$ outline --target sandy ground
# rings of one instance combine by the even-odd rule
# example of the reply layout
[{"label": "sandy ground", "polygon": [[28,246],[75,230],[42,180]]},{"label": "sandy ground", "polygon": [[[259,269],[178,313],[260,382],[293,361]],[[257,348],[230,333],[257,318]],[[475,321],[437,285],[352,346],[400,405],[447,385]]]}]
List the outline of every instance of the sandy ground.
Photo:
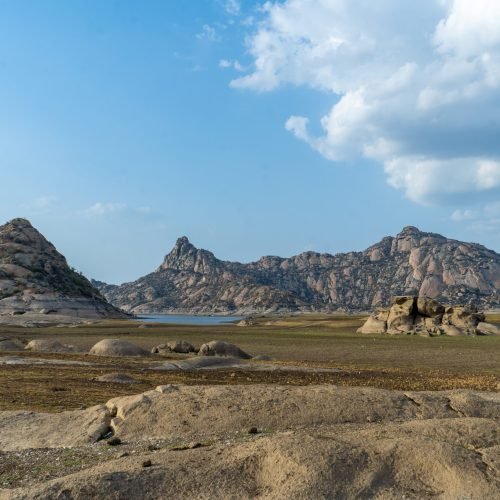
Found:
[{"label": "sandy ground", "polygon": [[[267,356],[263,361],[217,360],[180,355],[121,358],[91,356],[84,353],[0,352],[0,411],[0,449],[0,499],[51,499],[270,498],[283,499],[336,498],[387,498],[500,499],[500,338],[475,338],[361,337],[353,334],[361,319],[310,317],[264,321],[246,329],[232,325],[201,328],[161,325],[144,328],[132,322],[34,328],[0,327],[0,336],[25,343],[36,338],[56,339],[84,351],[103,338],[125,338],[148,350],[155,345],[180,338],[198,344],[215,339],[231,341],[252,354]],[[130,376],[136,384],[114,383],[114,373]]]},{"label": "sandy ground", "polygon": [[[407,392],[365,388],[342,388],[331,386],[290,387],[262,385],[209,387],[169,385],[138,395],[112,399],[105,405],[60,414],[39,414],[31,412],[0,412],[0,458],[3,469],[10,464],[12,471],[29,471],[0,490],[1,499],[104,498],[379,498],[499,498],[500,491],[500,394],[469,391]],[[98,437],[119,437],[122,444],[112,447]],[[48,458],[60,463],[60,467],[44,467]],[[65,464],[68,459],[67,450],[71,450],[69,467]]]}]

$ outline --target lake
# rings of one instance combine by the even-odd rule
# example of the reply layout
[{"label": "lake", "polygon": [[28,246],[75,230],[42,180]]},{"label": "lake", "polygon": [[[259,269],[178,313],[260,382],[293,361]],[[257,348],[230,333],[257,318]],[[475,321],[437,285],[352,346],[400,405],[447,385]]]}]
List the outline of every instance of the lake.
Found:
[{"label": "lake", "polygon": [[189,325],[217,325],[230,323],[244,318],[241,316],[213,316],[191,315],[154,314],[141,315],[136,318],[137,321],[145,322],[160,323],[178,324]]}]

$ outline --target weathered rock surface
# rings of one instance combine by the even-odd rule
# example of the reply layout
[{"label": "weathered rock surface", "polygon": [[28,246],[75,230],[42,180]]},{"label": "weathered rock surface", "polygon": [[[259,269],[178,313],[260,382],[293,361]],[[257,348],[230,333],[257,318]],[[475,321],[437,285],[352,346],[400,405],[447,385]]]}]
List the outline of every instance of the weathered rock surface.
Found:
[{"label": "weathered rock surface", "polygon": [[128,341],[121,339],[104,339],[95,344],[90,350],[88,354],[100,356],[146,356],[150,354],[147,351],[136,345]]},{"label": "weathered rock surface", "polygon": [[190,343],[184,340],[177,340],[175,341],[170,341],[165,344],[161,344],[153,348],[151,352],[154,354],[183,353],[184,354],[193,353],[197,351],[195,347]]},{"label": "weathered rock surface", "polygon": [[20,341],[13,339],[4,338],[0,338],[0,351],[20,351],[24,350],[24,346]]},{"label": "weathered rock surface", "polygon": [[172,312],[199,313],[234,313],[245,314],[282,311],[366,311],[389,304],[392,296],[416,294],[433,298],[443,303],[467,303],[472,301],[484,309],[500,307],[500,255],[482,245],[451,240],[437,234],[422,232],[413,227],[407,227],[395,237],[388,237],[364,251],[333,255],[307,252],[288,258],[269,256],[248,264],[220,261],[209,251],[195,248],[185,237],[179,239],[160,267],[154,272],[133,282],[117,286],[94,282],[110,302],[128,311],[139,313]]},{"label": "weathered rock surface", "polygon": [[129,375],[121,373],[108,373],[110,374],[105,374],[98,377],[94,379],[96,381],[106,383],[131,384],[136,384],[141,382]]},{"label": "weathered rock surface", "polygon": [[56,340],[50,339],[36,339],[31,341],[26,345],[25,349],[36,352],[46,352],[65,353],[78,352],[79,350],[76,346],[64,344]]},{"label": "weathered rock surface", "polygon": [[32,314],[43,317],[70,316],[77,318],[98,318],[127,317],[124,313],[109,304],[96,288],[82,275],[69,267],[65,258],[26,219],[14,219],[0,227],[0,318],[12,316],[22,316],[24,321]]},{"label": "weathered rock surface", "polygon": [[414,334],[432,336],[446,335],[451,336],[476,335],[493,335],[500,334],[500,329],[494,325],[484,322],[485,316],[474,306],[445,307],[435,300],[427,297],[403,296],[393,298],[392,307],[388,310],[380,310],[371,315],[362,327],[358,329],[358,333],[367,334]]},{"label": "weathered rock surface", "polygon": [[202,345],[199,350],[198,355],[203,356],[225,356],[242,359],[250,359],[252,356],[242,350],[237,346],[231,343],[222,341],[212,341]]},{"label": "weathered rock surface", "polygon": [[[62,470],[59,478],[48,481],[42,479],[25,488],[0,490],[0,499],[65,498],[293,498],[407,498],[411,499],[444,498],[498,499],[500,492],[500,395],[467,391],[425,392],[405,392],[365,388],[347,388],[327,386],[290,387],[278,386],[162,386],[159,390],[110,400],[107,404],[80,411],[52,415],[21,412],[0,412],[0,452],[18,454],[30,449],[84,446],[111,429],[123,445],[145,450],[146,444],[158,440],[186,443],[173,449],[169,445],[153,453],[141,452],[99,464],[69,475]],[[265,434],[248,435],[248,428],[266,429]],[[144,470],[142,463],[147,461],[152,465]],[[187,444],[209,442],[203,446]]]}]

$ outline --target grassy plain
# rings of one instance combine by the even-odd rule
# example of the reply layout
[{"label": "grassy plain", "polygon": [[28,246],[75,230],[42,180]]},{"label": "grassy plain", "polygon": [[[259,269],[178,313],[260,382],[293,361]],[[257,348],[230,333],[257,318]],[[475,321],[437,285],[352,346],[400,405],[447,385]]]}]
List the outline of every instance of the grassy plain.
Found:
[{"label": "grassy plain", "polygon": [[[133,321],[118,321],[74,327],[46,327],[40,328],[0,327],[0,337],[13,337],[26,341],[36,338],[53,338],[65,343],[76,345],[86,350],[103,338],[124,338],[149,350],[155,345],[177,339],[185,339],[198,346],[210,340],[225,340],[234,343],[253,355],[267,355],[284,368],[279,371],[254,371],[229,369],[212,371],[168,372],[150,369],[167,359],[162,357],[130,358],[114,358],[96,357],[85,354],[5,353],[0,355],[78,361],[89,365],[0,365],[0,410],[32,410],[55,411],[84,407],[103,402],[115,396],[138,393],[166,383],[197,384],[252,384],[265,383],[302,385],[325,384],[379,387],[406,390],[436,390],[462,388],[493,391],[500,390],[500,337],[444,337],[430,338],[411,336],[362,335],[354,333],[365,318],[361,316],[304,315],[284,318],[258,318],[254,325],[243,327],[234,325],[198,326],[149,324],[145,327]],[[104,383],[93,380],[96,376],[113,372],[128,373],[141,382],[133,385]],[[292,370],[288,366],[306,368],[334,368],[339,371]],[[500,314],[487,319],[493,322],[500,322]]]}]

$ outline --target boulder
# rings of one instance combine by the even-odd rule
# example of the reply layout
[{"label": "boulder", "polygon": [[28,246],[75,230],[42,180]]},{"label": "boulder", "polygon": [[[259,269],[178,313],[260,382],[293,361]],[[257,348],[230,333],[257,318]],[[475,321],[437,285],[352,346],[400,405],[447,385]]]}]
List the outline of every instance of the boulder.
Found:
[{"label": "boulder", "polygon": [[484,322],[479,322],[476,328],[476,330],[477,334],[482,335],[500,335],[500,328],[496,325]]},{"label": "boulder", "polygon": [[78,352],[78,348],[76,346],[64,344],[56,340],[50,339],[36,339],[31,341],[26,345],[25,349],[28,350],[38,352],[46,352],[67,353]]},{"label": "boulder", "polygon": [[466,332],[453,325],[441,325],[441,330],[445,335],[450,336],[463,336],[467,335]]},{"label": "boulder", "polygon": [[15,340],[10,339],[0,338],[0,351],[20,351],[24,350],[24,346],[19,342]]},{"label": "boulder", "polygon": [[477,310],[473,305],[450,307],[446,308],[434,299],[426,297],[396,296],[390,310],[380,310],[371,315],[362,327],[357,330],[358,333],[365,334],[387,333],[392,335],[405,334],[411,334],[434,337],[445,334],[451,336],[474,335],[500,335],[500,328],[484,322],[485,315]]},{"label": "boulder", "polygon": [[417,298],[413,296],[402,296],[400,297],[395,297],[394,302],[390,310],[387,321],[387,326],[388,330],[394,333],[403,332],[409,332],[413,330],[415,321],[416,307]]},{"label": "boulder", "polygon": [[364,325],[357,330],[357,333],[366,334],[381,334],[386,332],[387,328],[387,321],[380,320],[375,317],[369,317],[364,324]]},{"label": "boulder", "polygon": [[202,345],[198,353],[201,356],[220,356],[233,357],[241,359],[249,359],[253,357],[242,350],[237,346],[233,344],[227,342],[221,341],[212,341]]},{"label": "boulder", "polygon": [[443,324],[452,325],[458,328],[469,329],[477,327],[479,323],[484,321],[485,317],[484,314],[478,312],[475,306],[468,305],[468,306],[451,307],[447,308],[443,320]]},{"label": "boulder", "polygon": [[151,352],[154,354],[161,354],[165,352],[167,353],[170,352],[187,354],[196,352],[196,348],[190,343],[184,340],[175,340],[177,341],[172,341],[154,347]]},{"label": "boulder", "polygon": [[444,314],[445,310],[444,306],[435,300],[431,298],[427,297],[418,297],[417,302],[417,314],[426,317],[433,318],[440,317]]},{"label": "boulder", "polygon": [[90,350],[90,354],[100,356],[146,356],[150,353],[140,347],[128,341],[120,339],[104,339],[94,345]]}]

